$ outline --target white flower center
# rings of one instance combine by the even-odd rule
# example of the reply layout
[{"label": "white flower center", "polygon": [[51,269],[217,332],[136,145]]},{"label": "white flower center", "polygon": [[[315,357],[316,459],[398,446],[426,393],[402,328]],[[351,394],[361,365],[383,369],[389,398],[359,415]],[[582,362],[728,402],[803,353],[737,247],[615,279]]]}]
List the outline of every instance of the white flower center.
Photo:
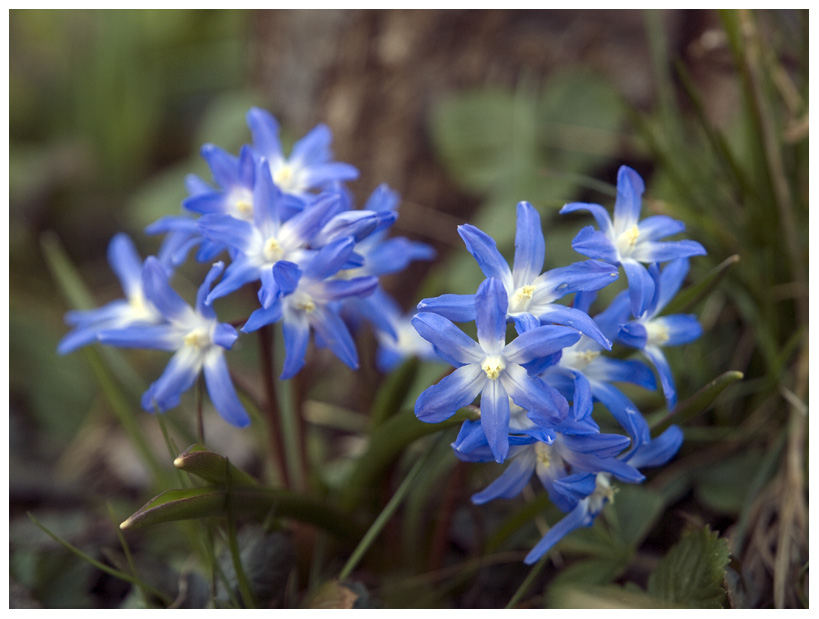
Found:
[{"label": "white flower center", "polygon": [[154,312],[151,306],[148,305],[141,291],[139,291],[128,297],[129,307],[133,314],[133,318],[137,320],[150,320],[154,318]]},{"label": "white flower center", "polygon": [[315,302],[311,296],[304,292],[298,291],[292,294],[294,295],[290,302],[292,307],[297,310],[305,312],[309,314],[315,310],[316,306]]},{"label": "white flower center", "polygon": [[211,344],[211,340],[209,332],[203,328],[195,328],[187,333],[184,338],[184,345],[198,349],[207,347]]},{"label": "white flower center", "polygon": [[653,322],[644,323],[647,333],[647,344],[652,345],[661,346],[667,342],[669,338],[669,330],[665,324]]},{"label": "white flower center", "polygon": [[229,202],[233,208],[233,213],[237,218],[245,220],[252,220],[253,216],[253,201],[252,192],[244,188],[238,188],[233,191]]},{"label": "white flower center", "polygon": [[285,193],[297,193],[306,189],[302,178],[301,169],[288,163],[282,163],[273,173],[273,179],[276,185]]},{"label": "white flower center", "polygon": [[600,512],[607,502],[613,502],[615,490],[610,483],[610,475],[606,473],[598,473],[595,480],[596,484],[595,490],[589,497],[589,503],[590,511],[596,513]]},{"label": "white flower center", "polygon": [[617,248],[621,254],[628,254],[633,250],[637,243],[640,232],[637,224],[620,234],[616,242]]},{"label": "white flower center", "polygon": [[534,447],[538,464],[546,468],[550,466],[553,448],[545,443],[537,442]]},{"label": "white flower center", "polygon": [[516,290],[511,297],[509,303],[508,313],[511,314],[527,311],[531,303],[533,295],[536,289],[534,285],[524,285]]},{"label": "white flower center", "polygon": [[487,357],[481,362],[481,367],[489,380],[496,380],[506,367],[506,362],[502,355],[492,355]]},{"label": "white flower center", "polygon": [[274,263],[282,259],[284,254],[284,250],[276,237],[269,237],[264,245],[263,254],[265,260],[269,263]]},{"label": "white flower center", "polygon": [[590,350],[579,350],[575,351],[571,350],[565,350],[561,359],[561,364],[576,370],[582,370],[590,363],[600,355],[600,351]]}]

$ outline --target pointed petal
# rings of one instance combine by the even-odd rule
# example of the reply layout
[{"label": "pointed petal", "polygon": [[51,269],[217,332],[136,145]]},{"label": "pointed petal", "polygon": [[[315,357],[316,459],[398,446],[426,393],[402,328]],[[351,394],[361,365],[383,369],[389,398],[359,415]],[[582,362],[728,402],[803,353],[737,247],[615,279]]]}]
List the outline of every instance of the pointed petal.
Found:
[{"label": "pointed petal", "polygon": [[306,315],[303,311],[292,314],[288,314],[282,322],[283,333],[285,346],[285,359],[281,379],[290,379],[304,367],[307,347],[309,340],[310,326]]},{"label": "pointed petal", "polygon": [[678,426],[672,425],[664,432],[659,436],[644,444],[635,452],[629,460],[629,464],[637,468],[661,466],[665,464],[677,454],[684,438],[682,430]]},{"label": "pointed petal", "polygon": [[412,324],[420,335],[449,357],[461,364],[480,363],[484,356],[484,352],[478,344],[446,318],[433,313],[423,312],[413,317]]},{"label": "pointed petal", "polygon": [[139,255],[133,242],[129,236],[123,233],[115,234],[109,244],[107,255],[108,261],[120,282],[123,291],[128,298],[142,292],[142,270],[143,262]]},{"label": "pointed petal", "polygon": [[579,528],[591,526],[595,518],[588,512],[588,501],[581,501],[569,514],[555,524],[529,553],[523,561],[528,565],[532,565],[542,558],[548,551],[564,537],[571,532]]},{"label": "pointed petal", "polygon": [[98,340],[103,344],[117,347],[151,349],[173,351],[177,349],[181,343],[182,336],[179,330],[168,324],[154,325],[146,325],[142,324],[122,328],[101,330],[97,334]]},{"label": "pointed petal", "polygon": [[610,340],[601,332],[597,324],[585,313],[572,307],[566,307],[556,304],[550,304],[548,307],[539,313],[540,320],[545,323],[554,323],[575,329],[591,338],[601,346],[607,350],[611,350],[612,345]]},{"label": "pointed petal", "polygon": [[244,427],[250,424],[250,419],[239,399],[229,373],[226,361],[220,350],[214,348],[206,357],[203,368],[206,386],[211,400],[218,413],[230,424],[239,427]]},{"label": "pointed petal", "polygon": [[481,413],[481,426],[485,434],[494,457],[497,462],[503,462],[506,458],[509,448],[509,442],[508,438],[510,415],[509,397],[500,380],[487,380],[482,390],[480,407]]},{"label": "pointed petal", "polygon": [[676,314],[678,315],[664,316],[653,320],[652,324],[659,326],[664,329],[667,339],[661,344],[664,346],[675,346],[685,344],[695,340],[702,335],[702,328],[696,316],[690,315]]},{"label": "pointed petal", "polygon": [[468,250],[476,260],[485,277],[498,279],[509,292],[514,289],[512,274],[506,261],[500,253],[494,240],[479,229],[469,224],[465,224],[458,227],[458,231]]},{"label": "pointed petal", "polygon": [[241,329],[242,332],[247,333],[253,332],[266,325],[276,323],[282,319],[282,303],[278,300],[267,307],[262,307],[252,312],[248,319]]},{"label": "pointed petal", "polygon": [[279,125],[275,118],[267,111],[256,107],[250,109],[246,116],[246,120],[253,138],[253,145],[259,154],[269,159],[277,159],[281,157],[281,145],[279,139]]},{"label": "pointed petal", "polygon": [[515,251],[513,268],[514,289],[529,284],[541,273],[545,258],[545,243],[539,215],[529,202],[523,201],[517,204],[516,234],[515,239]]},{"label": "pointed petal", "polygon": [[149,257],[145,262],[142,273],[145,296],[157,309],[163,316],[172,321],[186,322],[192,314],[192,309],[171,287],[165,270],[155,257]]},{"label": "pointed petal", "polygon": [[557,426],[568,415],[568,403],[562,395],[539,378],[531,376],[521,366],[514,364],[509,364],[501,376],[505,390],[515,403],[528,411],[528,416],[532,421],[547,427]]},{"label": "pointed petal", "polygon": [[144,410],[152,413],[155,408],[162,412],[175,407],[179,404],[181,394],[188,390],[193,384],[199,372],[201,364],[200,354],[190,347],[182,346],[171,359],[163,373],[149,388],[142,396],[141,404]]},{"label": "pointed petal", "polygon": [[645,347],[644,351],[652,363],[656,368],[666,400],[667,407],[669,411],[673,410],[676,404],[677,397],[673,374],[665,356],[660,347],[650,345]]},{"label": "pointed petal", "polygon": [[618,171],[617,186],[617,195],[614,208],[614,220],[619,230],[626,230],[637,224],[642,206],[642,195],[645,190],[644,182],[636,171],[627,166],[621,166]]},{"label": "pointed petal", "polygon": [[548,304],[566,295],[580,291],[596,291],[616,281],[618,277],[618,268],[612,264],[595,260],[585,260],[565,267],[561,267],[549,270],[538,277],[535,283],[536,288],[533,294],[531,311],[537,315],[537,307],[543,304]]},{"label": "pointed petal", "polygon": [[477,335],[480,345],[487,354],[497,354],[504,348],[506,336],[506,314],[508,305],[506,291],[500,281],[490,276],[481,284],[475,298]]},{"label": "pointed petal", "polygon": [[576,202],[565,204],[558,213],[563,214],[575,212],[582,210],[588,211],[593,215],[601,233],[607,237],[613,236],[613,225],[608,211],[603,207],[597,204]]},{"label": "pointed petal", "polygon": [[577,342],[581,337],[579,332],[573,328],[561,326],[544,325],[520,334],[509,344],[503,350],[504,357],[509,361],[516,364],[523,364],[538,358],[551,355]]},{"label": "pointed petal", "polygon": [[482,389],[488,379],[478,364],[468,364],[457,369],[436,384],[426,389],[418,398],[415,405],[415,414],[422,421],[429,423],[437,423],[445,420],[452,416],[457,410],[473,402]]},{"label": "pointed petal", "polygon": [[640,240],[653,241],[685,231],[685,225],[682,221],[676,220],[664,215],[654,215],[646,218],[639,222],[638,227]]},{"label": "pointed petal", "polygon": [[618,264],[620,259],[619,254],[609,237],[599,231],[595,230],[590,226],[581,229],[572,241],[572,247],[576,252],[594,259],[598,259],[611,264]]},{"label": "pointed petal", "polygon": [[472,495],[471,500],[475,505],[480,505],[497,498],[512,498],[518,495],[526,485],[534,472],[536,459],[534,449],[528,448],[514,459],[500,476],[482,491]]},{"label": "pointed petal", "polygon": [[640,263],[633,259],[625,259],[622,264],[628,278],[630,305],[633,317],[641,317],[646,310],[655,292],[655,285],[647,270]]},{"label": "pointed petal", "polygon": [[475,299],[475,295],[444,294],[434,298],[424,299],[418,304],[417,309],[421,312],[429,312],[437,314],[446,318],[454,322],[470,322],[475,320],[476,316]]},{"label": "pointed petal", "polygon": [[355,344],[346,325],[336,313],[328,308],[319,306],[308,317],[311,325],[316,333],[321,339],[324,345],[331,349],[336,356],[349,367],[353,369],[358,369],[358,357]]}]

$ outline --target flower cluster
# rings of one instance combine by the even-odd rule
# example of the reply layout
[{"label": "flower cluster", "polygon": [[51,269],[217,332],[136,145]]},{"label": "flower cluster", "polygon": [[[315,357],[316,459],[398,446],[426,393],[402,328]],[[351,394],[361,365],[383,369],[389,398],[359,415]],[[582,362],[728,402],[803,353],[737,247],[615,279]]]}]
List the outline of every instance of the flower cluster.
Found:
[{"label": "flower cluster", "polygon": [[[543,272],[545,244],[538,213],[528,202],[518,203],[514,261],[511,269],[490,236],[470,224],[459,226],[459,234],[486,277],[475,295],[447,294],[420,302],[413,326],[455,370],[419,395],[414,412],[423,422],[440,422],[479,397],[480,421],[465,421],[452,448],[461,460],[510,462],[500,477],[471,499],[476,503],[517,496],[535,473],[554,504],[567,515],[553,526],[524,559],[533,564],[566,534],[593,521],[613,495],[612,478],[625,483],[640,483],[644,478],[640,468],[662,465],[675,455],[682,443],[682,432],[674,425],[655,438],[638,408],[614,383],[628,382],[650,390],[656,389],[655,368],[670,411],[676,404],[674,381],[662,348],[690,342],[702,333],[695,316],[660,314],[680,288],[688,270],[688,257],[706,253],[696,241],[658,241],[683,230],[683,223],[659,214],[640,220],[644,183],[635,171],[623,165],[619,170],[613,221],[601,205],[575,203],[564,206],[560,213],[589,210],[601,229],[583,228],[573,241],[573,248],[590,259]],[[622,265],[629,287],[616,296],[607,309],[594,317],[588,312],[599,291],[617,280]],[[605,355],[616,345],[637,349],[652,366],[639,359]],[[600,432],[599,411],[607,411],[624,433]],[[477,342],[453,323],[475,321]],[[569,294],[574,294],[572,307],[556,302]]]},{"label": "flower cluster", "polygon": [[[379,285],[379,276],[403,270],[411,261],[431,259],[433,252],[429,245],[386,235],[397,217],[398,195],[383,184],[373,192],[362,209],[356,209],[344,183],[358,177],[358,170],[349,164],[333,161],[330,130],[321,124],[295,143],[289,156],[283,154],[277,121],[268,112],[254,107],[246,115],[253,141],[234,155],[212,144],[200,150],[210,169],[214,183],[192,175],[186,181],[189,196],[183,202],[184,214],[166,216],[148,227],[147,233],[165,235],[159,255],[142,260],[127,235],[116,235],[109,247],[109,262],[120,280],[126,297],[95,310],[70,312],[65,319],[73,328],[58,345],[61,355],[97,341],[114,346],[157,349],[175,352],[162,376],[143,394],[142,407],[149,411],[164,411],[179,405],[180,395],[191,387],[201,371],[214,407],[229,423],[244,427],[250,420],[236,393],[224,356],[239,336],[233,325],[218,322],[213,302],[248,285],[256,286],[258,303],[240,329],[244,334],[274,323],[282,323],[285,348],[283,380],[301,371],[312,332],[316,346],[328,348],[348,367],[358,368],[358,356],[350,326],[367,319],[375,329],[383,350],[379,357],[383,369],[390,369],[407,343],[416,354],[431,352],[405,336],[400,312]],[[173,273],[193,251],[198,262],[213,263],[191,308],[170,286]],[[391,311],[381,311],[381,304],[389,304]]]}]

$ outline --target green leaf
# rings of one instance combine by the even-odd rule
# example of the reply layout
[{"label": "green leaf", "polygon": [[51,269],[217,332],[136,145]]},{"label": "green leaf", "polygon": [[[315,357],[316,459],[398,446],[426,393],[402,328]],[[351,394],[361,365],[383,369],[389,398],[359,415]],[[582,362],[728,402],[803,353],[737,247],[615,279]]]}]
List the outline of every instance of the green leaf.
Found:
[{"label": "green leaf", "polygon": [[737,371],[728,371],[720,375],[705,386],[692,396],[675,407],[674,411],[662,415],[652,420],[650,424],[652,434],[656,435],[664,431],[672,424],[683,424],[707,410],[724,390],[733,383],[744,378],[744,373]]},{"label": "green leaf", "polygon": [[661,599],[682,607],[699,608],[721,608],[725,597],[724,583],[726,568],[730,559],[730,552],[726,540],[719,538],[718,532],[712,532],[708,526],[686,531],[682,538],[666,555],[648,579],[648,593]]},{"label": "green leaf", "polygon": [[254,486],[258,483],[253,477],[232,465],[227,458],[208,450],[203,445],[195,444],[190,447],[175,459],[173,464],[176,468],[195,475],[212,484],[226,484],[230,483],[235,486]]},{"label": "green leaf", "polygon": [[749,482],[755,478],[761,465],[765,462],[765,452],[758,449],[749,450],[717,463],[702,468],[698,474],[695,489],[696,497],[711,509],[719,513],[729,515],[737,515],[741,512],[750,488]]},{"label": "green leaf", "polygon": [[315,500],[289,491],[256,486],[245,486],[229,488],[210,486],[199,488],[170,490],[162,493],[150,501],[119,526],[125,530],[137,529],[161,523],[189,519],[228,516],[228,492],[235,515],[260,522],[271,515],[296,520],[317,526],[343,539],[354,541],[360,538],[362,530],[349,516]]},{"label": "green leaf", "polygon": [[397,368],[385,377],[375,396],[371,411],[370,420],[371,427],[375,428],[388,418],[396,413],[401,407],[418,373],[419,367],[419,361],[417,357],[411,357],[405,361]]},{"label": "green leaf", "polygon": [[668,304],[664,309],[662,313],[668,315],[682,313],[689,311],[700,301],[706,297],[710,292],[714,290],[723,279],[730,267],[737,263],[740,259],[739,255],[732,255],[714,268],[704,277],[695,284],[679,292]]},{"label": "green leaf", "polygon": [[641,544],[661,514],[665,504],[663,496],[656,492],[645,487],[628,485],[622,485],[617,487],[617,493],[609,507],[604,513],[615,534],[625,546],[635,549]]},{"label": "green leaf", "polygon": [[641,591],[617,586],[608,586],[604,587],[573,584],[557,588],[548,592],[547,602],[549,608],[618,609],[625,609],[638,608],[643,609],[666,608],[674,608],[674,605],[663,600],[648,595]]},{"label": "green leaf", "polygon": [[419,438],[459,425],[465,420],[477,417],[469,408],[460,410],[448,420],[435,424],[431,424],[420,421],[411,410],[405,410],[388,419],[375,429],[370,438],[366,452],[361,456],[344,485],[345,492],[341,499],[343,509],[351,509],[356,503],[362,493],[372,488],[375,482],[391,463],[395,461],[405,448]]}]

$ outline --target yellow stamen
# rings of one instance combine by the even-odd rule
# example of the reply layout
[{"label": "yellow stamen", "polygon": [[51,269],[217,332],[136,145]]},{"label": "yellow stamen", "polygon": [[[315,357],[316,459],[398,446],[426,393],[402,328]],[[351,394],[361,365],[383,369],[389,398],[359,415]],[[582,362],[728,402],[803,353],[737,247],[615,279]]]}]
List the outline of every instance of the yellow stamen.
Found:
[{"label": "yellow stamen", "polygon": [[496,380],[500,375],[506,366],[505,361],[501,355],[494,355],[485,358],[482,363],[481,366],[487,377],[491,380]]}]

